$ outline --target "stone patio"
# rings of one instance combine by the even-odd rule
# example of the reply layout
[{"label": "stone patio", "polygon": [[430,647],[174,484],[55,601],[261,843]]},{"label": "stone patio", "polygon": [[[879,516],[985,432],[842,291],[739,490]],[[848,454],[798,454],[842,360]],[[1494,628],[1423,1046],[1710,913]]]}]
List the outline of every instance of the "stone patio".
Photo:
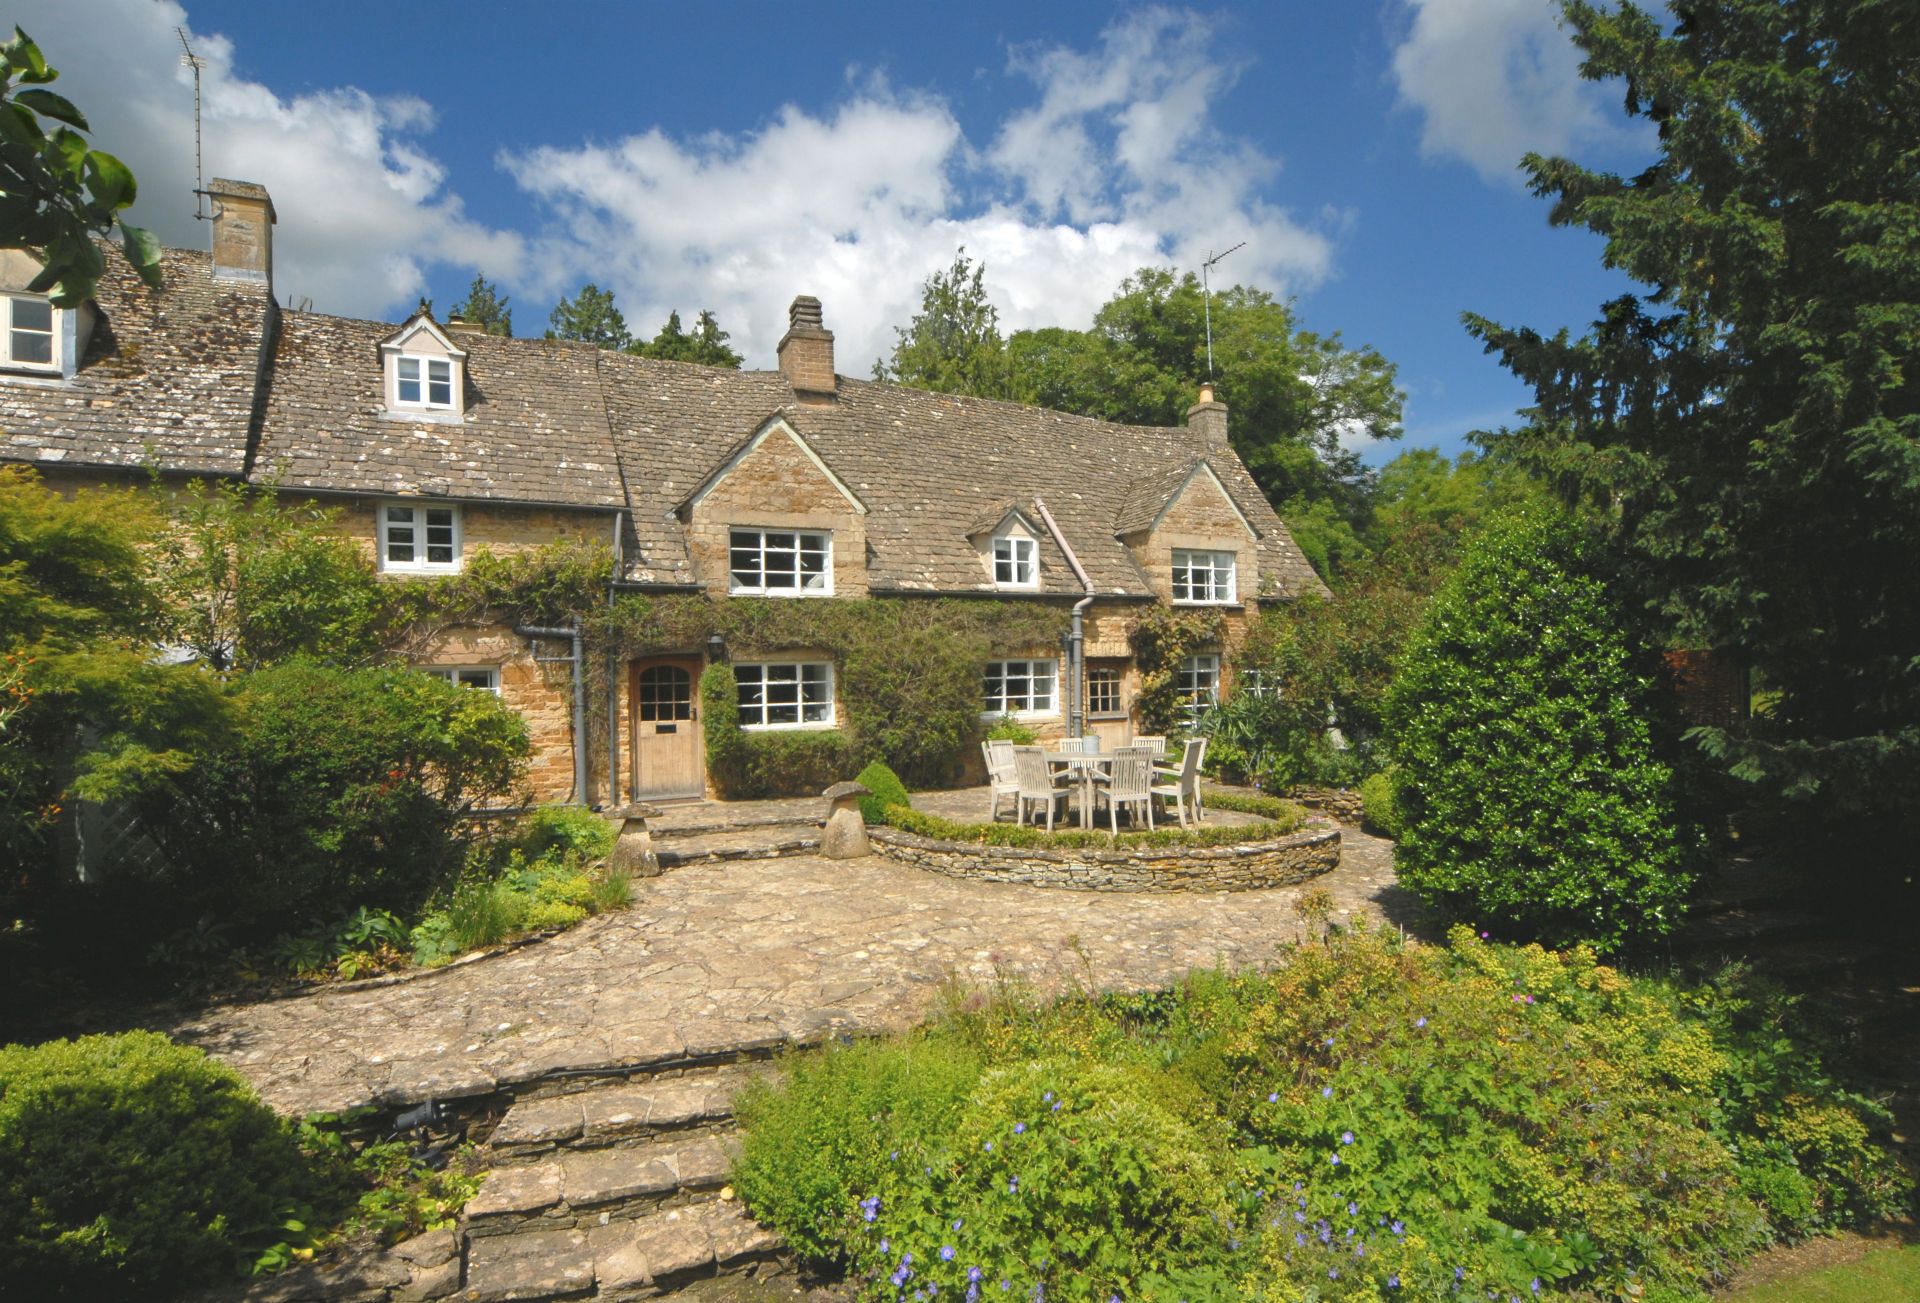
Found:
[{"label": "stone patio", "polygon": [[[1165,984],[1198,965],[1263,965],[1307,927],[1296,907],[1305,891],[1330,892],[1337,918],[1361,915],[1415,929],[1418,909],[1393,878],[1390,844],[1348,827],[1340,867],[1302,887],[1224,895],[1097,895],[934,877],[875,858],[834,862],[812,855],[693,864],[636,882],[632,906],[552,939],[405,981],[211,1009],[160,1029],[227,1060],[252,1080],[270,1104],[287,1113],[478,1095],[560,1074],[653,1069],[906,1026],[928,1013],[948,979],[981,983],[1014,976],[1044,993],[1077,986],[1135,990]],[[769,835],[822,811],[818,800],[734,812],[765,817]],[[685,806],[662,818],[663,831],[712,825],[714,807]],[[953,809],[965,793],[939,795],[938,805]]]}]

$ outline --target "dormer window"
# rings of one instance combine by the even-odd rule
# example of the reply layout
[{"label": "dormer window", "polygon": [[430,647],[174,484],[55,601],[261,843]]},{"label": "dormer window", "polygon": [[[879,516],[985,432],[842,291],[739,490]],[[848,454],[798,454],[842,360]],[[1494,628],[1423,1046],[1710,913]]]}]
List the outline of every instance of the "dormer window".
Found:
[{"label": "dormer window", "polygon": [[58,370],[60,365],[56,311],[47,298],[35,295],[7,294],[0,297],[0,307],[4,307],[5,327],[0,336],[0,364],[20,368]]},{"label": "dormer window", "polygon": [[461,535],[459,509],[455,506],[429,506],[422,504],[387,504],[380,507],[379,528],[380,563],[383,570],[405,572],[449,572],[460,569]]},{"label": "dormer window", "polygon": [[447,409],[453,406],[453,365],[449,359],[422,357],[402,354],[396,357],[396,403],[400,405]]},{"label": "dormer window", "polygon": [[468,355],[422,310],[380,345],[383,370],[384,414],[411,421],[458,423],[464,419],[463,369]]},{"label": "dormer window", "polygon": [[1172,596],[1176,603],[1201,604],[1230,604],[1236,601],[1236,553],[1229,551],[1210,551],[1175,549],[1172,554]]},{"label": "dormer window", "polygon": [[1031,589],[1037,586],[1037,549],[1035,539],[1009,534],[997,536],[993,539],[993,570],[995,586],[1001,588]]}]

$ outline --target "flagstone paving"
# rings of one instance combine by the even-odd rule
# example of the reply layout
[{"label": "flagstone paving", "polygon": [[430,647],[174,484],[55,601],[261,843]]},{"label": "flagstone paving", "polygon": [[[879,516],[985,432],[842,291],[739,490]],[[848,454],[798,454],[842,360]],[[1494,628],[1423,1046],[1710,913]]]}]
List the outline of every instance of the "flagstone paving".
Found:
[{"label": "flagstone paving", "polygon": [[636,883],[630,910],[597,918],[553,939],[407,981],[206,1010],[163,1029],[230,1062],[277,1108],[290,1113],[481,1094],[559,1073],[662,1065],[905,1026],[928,1012],[948,978],[981,983],[1012,975],[1047,993],[1079,985],[1128,990],[1162,985],[1197,965],[1261,965],[1308,926],[1295,906],[1308,891],[1329,891],[1337,919],[1362,914],[1415,930],[1421,915],[1393,876],[1390,844],[1348,827],[1339,868],[1298,888],[1228,894],[1134,895],[1084,893],[933,877],[879,858],[833,861],[811,855],[690,865]]}]

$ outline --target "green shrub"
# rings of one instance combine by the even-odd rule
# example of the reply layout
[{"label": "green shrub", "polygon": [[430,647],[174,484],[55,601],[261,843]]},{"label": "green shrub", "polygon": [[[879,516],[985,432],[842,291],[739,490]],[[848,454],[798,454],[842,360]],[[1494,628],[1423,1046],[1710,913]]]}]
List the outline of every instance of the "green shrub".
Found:
[{"label": "green shrub", "polygon": [[1016,745],[1033,745],[1038,741],[1038,735],[1034,730],[1021,723],[1016,717],[1009,713],[1002,713],[985,733],[986,740],[1011,742]]},{"label": "green shrub", "polygon": [[1163,848],[1224,846],[1271,839],[1296,831],[1303,819],[1297,808],[1275,801],[1285,812],[1260,824],[1233,826],[1220,825],[1185,828],[1176,825],[1115,834],[1097,829],[1061,828],[1049,833],[1042,827],[996,823],[962,823],[910,808],[892,807],[887,822],[902,831],[939,841],[1036,850]]},{"label": "green shrub", "polygon": [[723,797],[732,800],[801,795],[816,795],[844,777],[853,760],[852,740],[841,730],[747,733],[738,723],[737,680],[730,665],[716,662],[703,671],[700,684],[708,776]]},{"label": "green shrub", "polygon": [[144,822],[164,853],[160,877],[184,909],[246,927],[266,929],[365,908],[411,912],[459,868],[467,834],[463,821],[471,807],[506,795],[520,778],[530,746],[525,721],[493,693],[473,692],[409,670],[346,670],[296,662],[237,680],[243,723],[231,743],[197,756],[193,766],[141,805]]},{"label": "green shrub", "polygon": [[872,826],[889,822],[889,810],[895,807],[910,807],[909,794],[899,778],[886,764],[877,760],[869,763],[858,775],[856,781],[869,789],[869,795],[862,796],[859,802],[864,821]]},{"label": "green shrub", "polygon": [[1371,774],[1361,782],[1358,790],[1363,809],[1362,821],[1367,830],[1391,838],[1398,837],[1399,823],[1392,776],[1386,772]]},{"label": "green shrub", "polygon": [[537,860],[552,854],[573,854],[589,861],[603,860],[611,855],[618,835],[615,827],[605,817],[578,806],[543,806],[525,817],[517,828],[513,845],[529,860]]},{"label": "green shrub", "polygon": [[565,901],[537,899],[526,902],[519,912],[516,930],[535,931],[569,928],[584,920],[589,912],[586,906]]},{"label": "green shrub", "polygon": [[1458,918],[1555,943],[1587,940],[1605,949],[1666,934],[1676,927],[1702,863],[1705,835],[1681,810],[1680,782],[1661,749],[1675,737],[1663,714],[1658,657],[1633,637],[1621,601],[1607,585],[1598,545],[1571,520],[1536,511],[1506,519],[1480,535],[1432,603],[1389,695],[1388,725],[1401,834],[1395,860],[1402,881]]},{"label": "green shrub", "polygon": [[1237,792],[1208,787],[1202,792],[1202,805],[1207,808],[1254,814],[1273,822],[1285,825],[1289,830],[1300,825],[1305,819],[1304,810],[1296,803],[1261,793]]},{"label": "green shrub", "polygon": [[21,1297],[127,1298],[156,1296],[208,1282],[234,1270],[248,1243],[281,1238],[281,1227],[313,1192],[317,1177],[290,1130],[232,1069],[154,1033],[138,1032],[0,1048],[0,1261],[0,1279]]},{"label": "green shrub", "polygon": [[606,869],[594,879],[589,906],[592,912],[596,914],[612,912],[624,909],[632,902],[632,886],[630,874],[624,870]]},{"label": "green shrub", "polygon": [[455,954],[497,944],[506,938],[519,924],[522,911],[519,907],[519,895],[503,884],[489,881],[469,881],[461,884],[454,892],[446,910],[447,923],[445,937]]}]

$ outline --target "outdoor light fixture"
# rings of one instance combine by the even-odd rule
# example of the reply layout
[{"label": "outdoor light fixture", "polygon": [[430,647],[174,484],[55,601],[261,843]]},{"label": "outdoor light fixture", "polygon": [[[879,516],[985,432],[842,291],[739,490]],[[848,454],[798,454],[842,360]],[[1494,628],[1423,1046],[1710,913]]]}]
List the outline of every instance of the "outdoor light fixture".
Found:
[{"label": "outdoor light fixture", "polygon": [[706,640],[706,649],[709,662],[715,664],[725,659],[726,647],[725,641],[719,633],[710,633]]}]

